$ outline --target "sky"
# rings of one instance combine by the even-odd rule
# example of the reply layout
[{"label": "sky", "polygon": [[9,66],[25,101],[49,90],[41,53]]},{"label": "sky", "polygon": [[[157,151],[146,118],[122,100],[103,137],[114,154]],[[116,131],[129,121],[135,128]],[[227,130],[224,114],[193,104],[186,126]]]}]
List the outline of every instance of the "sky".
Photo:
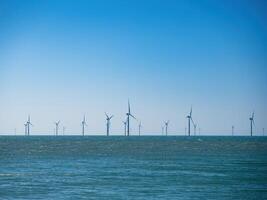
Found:
[{"label": "sky", "polygon": [[[128,99],[130,100],[132,113],[143,125],[141,133],[148,135],[160,134],[163,121],[170,120],[169,135],[184,135],[187,124],[187,116],[192,105],[192,116],[201,134],[223,135],[231,133],[231,126],[234,125],[236,134],[249,135],[249,116],[255,111],[255,135],[262,135],[262,128],[267,130],[267,2],[262,0],[147,0],[143,1],[135,0],[88,0],[24,0],[0,0],[0,134],[24,134],[24,125],[30,113],[33,126],[31,134],[54,134],[54,121],[61,120],[59,134],[62,134],[62,126],[66,127],[66,134],[81,134],[81,122],[84,114],[88,125],[85,131],[87,135],[105,135],[105,112],[115,115],[111,122],[111,135],[123,134],[123,122],[126,117]],[[131,119],[131,134],[137,134],[138,121]]]}]

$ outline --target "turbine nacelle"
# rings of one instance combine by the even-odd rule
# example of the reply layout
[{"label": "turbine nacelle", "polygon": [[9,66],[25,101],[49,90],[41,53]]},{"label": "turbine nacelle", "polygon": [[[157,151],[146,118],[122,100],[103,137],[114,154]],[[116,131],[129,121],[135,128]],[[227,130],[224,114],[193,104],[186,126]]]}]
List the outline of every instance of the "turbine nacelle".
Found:
[{"label": "turbine nacelle", "polygon": [[34,126],[33,125],[30,121],[30,116],[28,116],[28,121],[25,123],[28,125]]},{"label": "turbine nacelle", "polygon": [[106,117],[106,120],[109,121],[114,117],[114,115],[110,116],[109,117],[107,113],[105,113]]},{"label": "turbine nacelle", "polygon": [[169,122],[169,120],[166,122],[164,122],[165,126],[168,126]]},{"label": "turbine nacelle", "polygon": [[136,120],[137,120],[135,116],[134,116],[130,113],[126,113],[127,117],[131,117],[135,119]]},{"label": "turbine nacelle", "polygon": [[87,126],[86,119],[85,118],[85,114],[82,122],[82,126],[83,125]]}]

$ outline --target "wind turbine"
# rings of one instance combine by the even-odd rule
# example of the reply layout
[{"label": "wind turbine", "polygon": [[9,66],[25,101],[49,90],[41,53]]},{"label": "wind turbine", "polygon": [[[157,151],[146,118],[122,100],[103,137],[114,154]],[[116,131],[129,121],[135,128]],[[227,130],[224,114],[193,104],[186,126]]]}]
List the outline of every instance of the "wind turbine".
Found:
[{"label": "wind turbine", "polygon": [[25,128],[25,135],[27,135],[27,122],[24,124]]},{"label": "wind turbine", "polygon": [[252,137],[253,134],[253,124],[255,127],[254,118],[254,112],[253,112],[251,117],[249,118],[250,122],[250,131]]},{"label": "wind turbine", "polygon": [[128,99],[128,112],[126,113],[127,117],[127,136],[131,135],[130,134],[130,117],[135,118],[133,119],[137,119],[131,114],[130,107],[130,103]]},{"label": "wind turbine", "polygon": [[82,136],[84,136],[85,132],[85,126],[87,126],[85,118],[85,115],[84,115],[82,123]]},{"label": "wind turbine", "polygon": [[189,114],[187,117],[188,119],[188,136],[190,136],[190,125],[192,124],[190,124],[192,120],[192,122],[194,126],[194,122],[192,118],[192,106]]},{"label": "wind turbine", "polygon": [[169,119],[166,123],[166,121],[164,122],[165,126],[165,131],[166,137],[168,135],[168,131]]},{"label": "wind turbine", "polygon": [[54,122],[56,126],[55,131],[56,137],[58,134],[58,130],[60,121],[56,122]]},{"label": "wind turbine", "polygon": [[33,125],[30,120],[30,115],[28,115],[28,121],[26,122],[27,126],[27,135],[30,135],[30,125],[33,126]]},{"label": "wind turbine", "polygon": [[196,136],[196,132],[197,124],[193,124],[194,128],[194,136]]},{"label": "wind turbine", "polygon": [[234,126],[232,124],[232,137],[234,134]]},{"label": "wind turbine", "polygon": [[122,121],[124,125],[124,136],[126,136],[126,133],[127,121]]},{"label": "wind turbine", "polygon": [[107,124],[106,122],[107,130],[107,136],[109,136],[110,122],[110,121],[113,117],[113,114],[112,116],[108,116],[107,112],[106,114],[105,112],[106,118]]},{"label": "wind turbine", "polygon": [[139,137],[140,135],[141,130],[142,124],[141,126],[141,122],[140,120],[138,127],[139,133]]}]

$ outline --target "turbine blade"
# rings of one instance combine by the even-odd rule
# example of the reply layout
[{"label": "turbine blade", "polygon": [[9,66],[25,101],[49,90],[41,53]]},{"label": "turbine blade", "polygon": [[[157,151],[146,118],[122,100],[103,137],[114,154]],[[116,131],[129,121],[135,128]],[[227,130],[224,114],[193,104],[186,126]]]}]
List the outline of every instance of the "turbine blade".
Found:
[{"label": "turbine blade", "polygon": [[109,117],[105,111],[105,114],[108,119]]},{"label": "turbine blade", "polygon": [[192,118],[193,117],[190,118],[194,126],[195,126],[195,124]]},{"label": "turbine blade", "polygon": [[128,98],[128,112],[130,115],[130,102]]},{"label": "turbine blade", "polygon": [[131,113],[130,115],[131,117],[137,120],[136,117],[134,117]]}]

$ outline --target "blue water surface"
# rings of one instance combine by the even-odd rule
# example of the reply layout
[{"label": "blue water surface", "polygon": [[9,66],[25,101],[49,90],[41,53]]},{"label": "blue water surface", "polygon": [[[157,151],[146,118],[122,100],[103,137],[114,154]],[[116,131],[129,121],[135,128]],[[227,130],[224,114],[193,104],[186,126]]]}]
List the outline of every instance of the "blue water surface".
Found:
[{"label": "blue water surface", "polygon": [[75,136],[0,136],[0,199],[113,199],[181,199],[185,200],[190,199],[267,199],[267,138],[263,137],[165,137],[160,136],[126,137],[113,136],[109,137],[93,136],[87,136],[83,137]]}]

